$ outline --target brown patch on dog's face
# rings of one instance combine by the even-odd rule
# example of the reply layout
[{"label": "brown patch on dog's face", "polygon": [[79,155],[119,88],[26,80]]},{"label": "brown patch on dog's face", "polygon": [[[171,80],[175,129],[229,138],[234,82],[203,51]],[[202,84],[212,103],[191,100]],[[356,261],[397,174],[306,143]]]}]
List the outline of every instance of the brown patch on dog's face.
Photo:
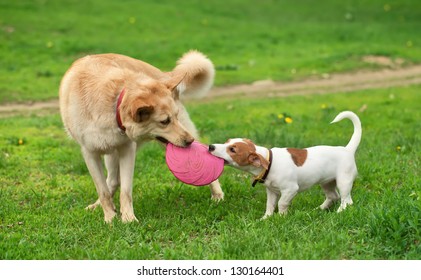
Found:
[{"label": "brown patch on dog's face", "polygon": [[166,84],[156,81],[151,81],[140,85],[136,88],[128,88],[126,94],[120,107],[120,111],[124,125],[126,126],[126,134],[134,141],[138,141],[156,139],[164,143],[169,142],[177,146],[186,147],[192,143],[194,139],[186,130],[178,120],[178,107],[175,102],[173,94]]},{"label": "brown patch on dog's face", "polygon": [[307,153],[308,153],[306,149],[287,148],[287,150],[291,155],[292,159],[296,166],[299,166],[297,167],[304,165],[305,162],[307,158]]},{"label": "brown patch on dog's face", "polygon": [[249,171],[253,168],[261,168],[268,169],[269,163],[265,158],[256,152],[256,146],[251,140],[239,138],[230,139],[224,144],[213,144],[209,146],[209,152],[215,156],[224,159],[225,164],[232,166],[241,170]]},{"label": "brown patch on dog's face", "polygon": [[245,166],[250,164],[250,155],[255,153],[256,149],[254,143],[247,139],[243,139],[244,142],[236,142],[228,146],[227,147],[226,151],[227,153],[232,159],[234,161],[240,166]]},{"label": "brown patch on dog's face", "polygon": [[255,150],[255,145],[250,139],[244,138],[243,137],[243,141],[248,145],[251,147],[253,147]]}]

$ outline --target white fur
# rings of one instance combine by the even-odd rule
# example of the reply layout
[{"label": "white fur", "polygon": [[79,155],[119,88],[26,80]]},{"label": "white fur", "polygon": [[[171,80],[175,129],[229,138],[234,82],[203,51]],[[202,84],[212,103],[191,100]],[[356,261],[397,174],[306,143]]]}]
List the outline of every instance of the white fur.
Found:
[{"label": "white fur", "polygon": [[[349,119],[353,122],[354,128],[354,133],[349,143],[346,147],[336,146],[318,146],[307,148],[307,156],[306,160],[302,166],[297,166],[292,159],[291,155],[286,148],[272,148],[273,159],[270,171],[264,183],[267,189],[267,205],[265,214],[262,218],[266,218],[272,215],[277,204],[280,214],[285,214],[292,200],[297,193],[305,190],[316,184],[321,184],[326,196],[325,201],[320,206],[321,209],[326,209],[330,207],[334,201],[341,199],[341,203],[337,212],[344,210],[347,206],[352,204],[351,191],[353,183],[357,175],[357,170],[354,155],[360,141],[362,132],[360,120],[354,113],[347,111],[339,114],[332,123],[337,122],[345,118]],[[263,167],[250,164],[246,165],[239,165],[229,154],[228,149],[236,143],[241,142],[245,143],[244,139],[237,138],[231,139],[225,144],[214,144],[209,147],[212,154],[224,159],[228,164],[241,170],[247,171],[256,176],[262,173]],[[269,152],[267,148],[259,146],[255,146],[256,152],[266,159]],[[339,195],[336,189],[336,187],[339,191]]]}]

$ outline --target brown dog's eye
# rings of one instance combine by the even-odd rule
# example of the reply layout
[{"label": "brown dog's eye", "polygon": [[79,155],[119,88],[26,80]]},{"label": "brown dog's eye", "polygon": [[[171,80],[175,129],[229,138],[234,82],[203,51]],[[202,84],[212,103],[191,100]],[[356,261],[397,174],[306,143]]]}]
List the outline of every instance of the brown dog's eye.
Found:
[{"label": "brown dog's eye", "polygon": [[167,125],[171,122],[171,118],[169,117],[163,121],[160,122],[161,124],[166,126]]},{"label": "brown dog's eye", "polygon": [[229,150],[230,152],[235,153],[235,151],[234,147],[230,147]]}]

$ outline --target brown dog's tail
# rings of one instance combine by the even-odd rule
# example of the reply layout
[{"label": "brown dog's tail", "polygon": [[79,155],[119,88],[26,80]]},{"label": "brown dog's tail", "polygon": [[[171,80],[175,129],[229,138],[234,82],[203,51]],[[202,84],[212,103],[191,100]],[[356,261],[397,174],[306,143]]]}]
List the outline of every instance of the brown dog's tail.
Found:
[{"label": "brown dog's tail", "polygon": [[174,76],[185,75],[181,83],[177,86],[178,92],[182,95],[190,97],[194,97],[199,98],[205,96],[213,84],[215,73],[214,65],[205,55],[198,51],[192,50],[183,55],[177,62],[177,64],[173,71],[169,73]]}]

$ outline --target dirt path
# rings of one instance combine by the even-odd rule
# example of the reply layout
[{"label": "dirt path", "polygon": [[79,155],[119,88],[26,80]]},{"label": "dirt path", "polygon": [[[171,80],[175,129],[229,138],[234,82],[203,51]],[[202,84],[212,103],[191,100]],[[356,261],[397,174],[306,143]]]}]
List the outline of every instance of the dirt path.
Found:
[{"label": "dirt path", "polygon": [[247,96],[267,96],[272,97],[293,95],[316,94],[348,92],[367,89],[380,88],[384,88],[401,86],[417,84],[421,84],[421,65],[417,65],[406,68],[394,69],[386,69],[378,71],[361,71],[353,73],[348,73],[327,75],[323,78],[319,79],[311,79],[289,82],[257,81],[250,85],[237,85],[218,88],[214,88],[208,98],[239,94]]},{"label": "dirt path", "polygon": [[[421,84],[421,65],[416,65],[407,68],[391,69],[386,69],[378,71],[361,71],[353,73],[349,73],[326,75],[322,78],[316,79],[309,79],[291,82],[257,81],[251,84],[246,84],[213,88],[206,98],[203,99],[204,102],[217,98],[240,96],[247,96],[254,97],[258,96],[273,97],[295,95],[332,93],[348,92],[366,89],[396,87],[417,84]],[[58,111],[58,99],[44,102],[35,102],[16,104],[6,104],[0,105],[0,118],[21,114],[31,114],[35,112],[43,114],[53,113]]]}]

